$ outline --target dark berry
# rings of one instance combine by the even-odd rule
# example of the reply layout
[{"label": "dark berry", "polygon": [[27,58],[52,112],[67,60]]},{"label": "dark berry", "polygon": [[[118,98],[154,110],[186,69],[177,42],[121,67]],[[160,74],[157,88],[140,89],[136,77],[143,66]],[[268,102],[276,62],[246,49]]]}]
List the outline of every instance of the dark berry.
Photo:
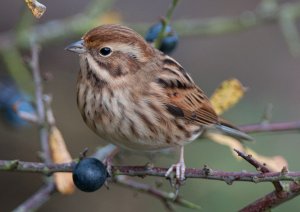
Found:
[{"label": "dark berry", "polygon": [[[148,42],[154,42],[157,38],[161,31],[163,26],[161,22],[155,24],[150,27],[146,34],[145,40]],[[165,33],[167,34],[171,33],[172,29],[171,30],[171,26],[167,25],[169,26],[166,26]]]},{"label": "dark berry", "polygon": [[165,54],[169,54],[174,51],[174,50],[176,47],[178,42],[178,38],[177,34],[172,34],[167,36],[163,39],[159,48],[159,50],[165,53]]},{"label": "dark berry", "polygon": [[[170,25],[167,25],[165,31],[166,36],[163,38],[161,44],[158,49],[163,52],[167,54],[169,54],[176,48],[178,41],[178,37],[177,33],[173,31]],[[152,26],[151,26],[146,34],[146,38],[145,36],[146,41],[151,43],[155,41],[159,35],[161,30],[163,26],[161,22],[160,22],[156,24]]]},{"label": "dark berry", "polygon": [[106,168],[102,162],[95,158],[85,158],[81,160],[80,160],[73,170],[73,179],[74,183],[77,187],[79,189],[82,191],[88,192],[92,192],[97,190],[105,183],[107,176],[107,172]]}]

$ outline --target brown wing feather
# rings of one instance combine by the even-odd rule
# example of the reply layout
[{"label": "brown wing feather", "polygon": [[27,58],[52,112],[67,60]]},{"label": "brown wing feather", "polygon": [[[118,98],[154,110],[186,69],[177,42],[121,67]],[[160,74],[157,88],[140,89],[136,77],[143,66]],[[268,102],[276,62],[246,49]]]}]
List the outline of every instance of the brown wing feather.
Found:
[{"label": "brown wing feather", "polygon": [[172,58],[168,56],[164,55],[163,63],[163,67],[156,79],[157,83],[161,85],[164,89],[168,97],[167,110],[173,115],[179,118],[183,118],[192,123],[198,125],[208,125],[220,123],[218,117],[208,99],[200,88],[196,86],[192,79],[179,63],[178,63]]},{"label": "brown wing feather", "polygon": [[[217,124],[218,122],[218,117],[209,102],[208,98],[204,95],[202,91],[196,87],[192,87],[194,88],[183,89],[185,90],[180,90],[177,88],[172,88],[174,89],[169,88],[167,89],[167,93],[172,94],[176,93],[176,95],[170,95],[170,104],[182,110],[184,115],[183,118],[191,122],[192,123],[202,125],[206,125]],[[199,96],[200,94],[202,97],[201,99]]]}]

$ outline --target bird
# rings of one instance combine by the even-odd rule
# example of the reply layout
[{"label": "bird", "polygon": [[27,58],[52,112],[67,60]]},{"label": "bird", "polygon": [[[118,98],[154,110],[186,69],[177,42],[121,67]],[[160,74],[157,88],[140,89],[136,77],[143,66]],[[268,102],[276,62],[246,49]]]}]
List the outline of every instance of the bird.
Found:
[{"label": "bird", "polygon": [[115,24],[108,24],[99,26],[90,30],[79,40],[69,45],[65,49],[79,54],[80,68],[77,83],[77,105],[84,121],[102,140],[116,145],[120,147],[140,152],[155,151],[173,147],[180,149],[180,156],[178,162],[170,166],[165,176],[169,178],[174,171],[175,177],[180,182],[185,180],[184,146],[190,143],[210,130],[241,140],[252,140],[251,137],[217,115],[207,96],[195,83],[188,72],[176,60],[160,51],[145,41],[141,35],[126,26]]}]

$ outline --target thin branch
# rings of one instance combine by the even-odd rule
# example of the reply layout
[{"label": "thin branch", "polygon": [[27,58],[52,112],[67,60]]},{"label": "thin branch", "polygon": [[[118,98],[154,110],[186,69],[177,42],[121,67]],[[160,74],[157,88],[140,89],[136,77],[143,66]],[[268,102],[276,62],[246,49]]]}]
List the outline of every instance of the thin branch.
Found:
[{"label": "thin branch", "polygon": [[[37,115],[36,119],[39,126],[40,142],[42,150],[43,161],[47,164],[52,163],[51,155],[49,145],[49,130],[47,121],[46,116],[45,107],[43,99],[43,91],[42,82],[40,74],[39,63],[39,48],[35,42],[31,42],[31,60],[29,61],[29,65],[32,71],[33,79],[35,87],[35,101],[36,105]],[[32,196],[30,197],[23,203],[14,210],[19,212],[23,211],[31,211],[36,210],[44,204],[51,196],[56,190],[55,184],[49,176],[46,180],[49,181]],[[5,164],[9,170],[10,169],[18,166],[18,161],[14,161]]]},{"label": "thin branch", "polygon": [[178,5],[179,1],[180,0],[172,0],[172,2],[168,10],[167,11],[166,16],[161,20],[162,26],[162,28],[157,38],[154,43],[154,46],[157,48],[159,48],[163,39],[166,35],[166,29],[170,22],[173,14],[177,5]]},{"label": "thin branch", "polygon": [[266,195],[252,203],[248,205],[240,210],[242,212],[253,212],[266,211],[271,209],[299,195],[300,195],[300,185],[296,183],[290,183],[285,188],[285,190],[279,193],[276,191],[274,191]]},{"label": "thin branch", "polygon": [[39,61],[39,48],[36,43],[32,43],[31,48],[31,53],[32,55],[31,60],[29,63],[30,66],[32,70],[33,78],[35,86],[35,96],[36,100],[37,114],[38,114],[40,123],[46,122],[45,121],[45,113],[43,99],[43,93],[42,82],[40,74]]},{"label": "thin branch", "polygon": [[[290,172],[286,173],[278,172],[263,173],[249,172],[241,171],[243,172],[230,172],[215,170],[210,169],[205,166],[205,167],[201,169],[193,168],[187,168],[185,174],[185,178],[200,178],[204,179],[213,180],[223,181],[231,185],[235,181],[244,181],[258,183],[263,182],[286,181],[297,181],[300,177],[300,172]],[[120,175],[137,176],[141,177],[150,176],[165,177],[165,175],[167,168],[156,167],[140,166],[112,166],[112,173],[116,175]]]},{"label": "thin branch", "polygon": [[[185,174],[186,178],[200,178],[204,179],[213,180],[223,181],[227,183],[227,184],[231,184],[235,181],[242,181],[258,183],[262,182],[291,181],[296,181],[300,180],[300,172],[272,172],[268,173],[246,172],[245,171],[239,172],[229,172],[217,170],[213,170],[206,167],[202,168],[187,168]],[[40,173],[44,174],[49,175],[55,172],[72,172],[75,162],[71,163],[57,164],[50,164],[31,162],[27,162],[15,160],[0,160],[0,171],[16,171],[21,172]],[[137,176],[142,177],[149,176],[164,177],[168,168],[145,166],[112,166],[112,172],[113,176],[123,175],[132,176]]]},{"label": "thin branch", "polygon": [[288,122],[280,122],[274,123],[260,124],[262,123],[257,124],[253,124],[241,126],[239,126],[239,130],[240,129],[244,132],[249,133],[268,132],[273,132],[292,131],[300,131],[300,121],[292,121]]},{"label": "thin branch", "polygon": [[[242,157],[244,159],[256,168],[256,170],[261,172],[264,173],[269,173],[272,171],[268,168],[267,168],[266,164],[262,164],[256,160],[250,155],[247,155],[242,152],[235,149],[234,150],[236,153],[237,151],[238,156]],[[280,182],[278,181],[274,182],[272,182],[275,188],[275,189],[278,193],[283,191],[283,188]]]},{"label": "thin branch", "polygon": [[43,160],[48,164],[52,161],[49,147],[48,138],[49,136],[47,123],[46,116],[45,107],[43,99],[43,91],[42,82],[40,74],[39,61],[39,48],[35,42],[33,42],[31,46],[32,57],[30,62],[29,64],[32,70],[34,83],[35,85],[35,97],[37,112],[38,117],[39,121],[39,126],[40,140],[42,151]]},{"label": "thin branch", "polygon": [[115,179],[116,183],[123,186],[146,193],[155,197],[159,199],[163,202],[167,202],[176,204],[184,207],[201,210],[201,207],[193,203],[186,200],[179,196],[175,197],[177,196],[173,193],[170,193],[162,191],[153,187],[153,186],[135,181],[123,176],[117,176]]},{"label": "thin branch", "polygon": [[[161,200],[166,207],[166,208],[170,208],[171,207],[170,202],[181,206],[196,209],[200,209],[201,207],[178,196],[175,199],[175,194],[173,193],[168,193],[155,188],[152,186],[132,180],[124,176],[117,176],[113,179],[117,184],[142,192],[146,193],[155,197]],[[110,155],[115,153],[118,149],[119,148],[114,145],[110,144],[96,151],[97,152],[93,154],[93,157],[97,158],[102,161],[108,159],[106,158],[111,156]]]},{"label": "thin branch", "polygon": [[16,212],[33,211],[35,211],[36,210],[46,202],[56,190],[55,184],[52,182],[48,182],[43,186],[34,194],[27,200],[20,205],[14,210],[12,211]]},{"label": "thin branch", "polygon": [[[265,211],[275,207],[295,197],[300,194],[300,186],[296,181],[290,183],[286,182],[282,183],[279,181],[274,181],[272,182],[276,190],[260,198],[254,202],[248,205],[239,211],[245,212],[260,211]],[[244,159],[252,165],[259,171],[263,173],[271,173],[271,170],[268,169],[265,164],[262,164],[256,160],[250,155],[247,155],[242,152],[235,150],[238,154],[238,155]],[[284,167],[281,172],[282,175],[287,175],[288,171],[286,167]]]},{"label": "thin branch", "polygon": [[46,175],[49,175],[55,172],[71,172],[75,163],[55,164],[51,163],[46,165],[45,163],[31,162],[27,162],[16,160],[0,160],[0,170],[3,171],[12,171],[23,172],[42,173]]}]

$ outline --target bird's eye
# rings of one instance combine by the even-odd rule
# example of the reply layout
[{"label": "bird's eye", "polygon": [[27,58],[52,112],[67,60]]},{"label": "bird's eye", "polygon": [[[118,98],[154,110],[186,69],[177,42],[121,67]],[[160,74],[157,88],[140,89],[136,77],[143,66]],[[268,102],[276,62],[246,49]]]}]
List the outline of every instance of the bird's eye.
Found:
[{"label": "bird's eye", "polygon": [[100,54],[103,56],[107,56],[111,54],[112,50],[108,47],[104,47],[100,49]]}]

